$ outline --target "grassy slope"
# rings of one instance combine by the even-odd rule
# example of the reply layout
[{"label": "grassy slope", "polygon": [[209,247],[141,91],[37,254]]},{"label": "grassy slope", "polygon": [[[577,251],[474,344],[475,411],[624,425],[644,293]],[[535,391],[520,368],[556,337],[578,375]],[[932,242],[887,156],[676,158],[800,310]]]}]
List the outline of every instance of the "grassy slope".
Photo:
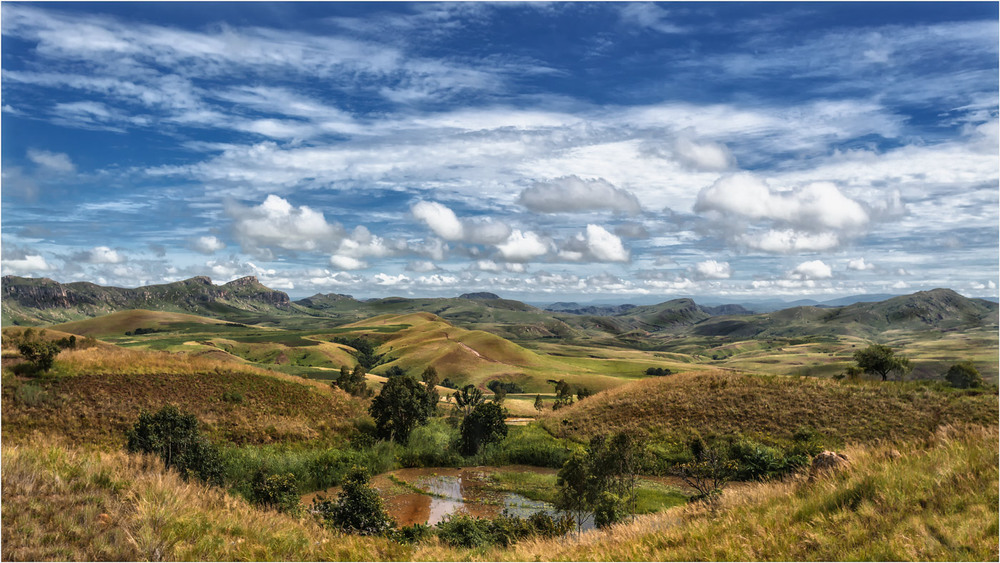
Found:
[{"label": "grassy slope", "polygon": [[703,434],[764,434],[789,438],[799,427],[810,427],[825,435],[845,442],[903,438],[925,435],[941,424],[959,421],[990,425],[997,420],[997,395],[988,393],[973,395],[957,391],[936,390],[907,383],[847,383],[811,378],[735,375],[718,372],[703,372],[642,380],[602,393],[559,411],[549,411],[540,418],[542,424],[556,435],[584,438],[594,433],[629,428],[667,436],[683,436],[693,431]]},{"label": "grassy slope", "polygon": [[[64,435],[77,442],[120,447],[124,429],[133,423],[142,409],[155,410],[167,404],[174,404],[197,415],[212,438],[238,443],[307,442],[328,442],[363,411],[361,403],[326,384],[253,367],[242,363],[163,352],[106,347],[62,352],[57,358],[56,375],[26,380],[6,373],[3,382],[4,442],[29,440],[38,435]],[[238,402],[227,401],[222,397],[227,391],[242,396]]]},{"label": "grassy slope", "polygon": [[943,427],[930,437],[901,446],[901,455],[887,446],[849,449],[852,466],[838,474],[824,475],[811,482],[803,480],[753,485],[727,490],[717,511],[708,510],[699,504],[637,519],[635,523],[620,525],[607,532],[589,532],[577,541],[555,540],[522,542],[509,550],[492,550],[485,553],[457,551],[430,545],[414,555],[419,560],[461,560],[469,557],[483,560],[656,561],[755,561],[905,560],[920,561],[996,561],[998,557],[998,432],[994,427]]},{"label": "grassy slope", "polygon": [[68,447],[35,444],[12,447],[5,442],[3,449],[2,559],[7,560],[176,560],[185,561],[274,560],[361,560],[408,559],[410,549],[385,540],[345,536],[327,531],[311,521],[253,507],[220,490],[182,481],[175,472],[167,472],[156,458],[116,453],[87,453]]},{"label": "grassy slope", "polygon": [[50,328],[69,333],[97,338],[112,335],[120,336],[127,331],[133,331],[138,328],[152,328],[167,330],[177,324],[195,324],[210,325],[223,324],[219,320],[187,314],[136,309],[113,313],[100,317],[55,325]]}]

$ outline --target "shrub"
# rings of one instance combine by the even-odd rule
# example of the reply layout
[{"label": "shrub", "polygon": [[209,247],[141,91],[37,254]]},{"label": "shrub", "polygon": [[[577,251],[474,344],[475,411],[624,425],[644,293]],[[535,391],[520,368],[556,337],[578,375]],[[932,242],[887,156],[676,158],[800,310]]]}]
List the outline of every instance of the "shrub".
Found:
[{"label": "shrub", "polygon": [[498,403],[480,403],[462,422],[459,448],[462,454],[469,456],[477,454],[482,446],[489,443],[498,442],[506,438],[508,431],[505,421],[507,412]]},{"label": "shrub", "polygon": [[27,361],[31,362],[38,371],[42,372],[47,371],[53,367],[55,357],[60,351],[59,346],[54,342],[37,339],[27,339],[27,338],[18,343],[18,349],[20,353]]},{"label": "shrub", "polygon": [[127,442],[126,447],[129,452],[155,453],[162,459],[167,467],[172,467],[178,470],[185,479],[195,476],[209,484],[221,484],[223,468],[218,450],[200,434],[197,418],[193,414],[181,412],[170,404],[154,414],[143,411],[135,425],[126,434]]},{"label": "shrub", "polygon": [[458,547],[471,548],[487,546],[491,541],[489,530],[489,521],[485,519],[475,518],[465,515],[458,515],[447,519],[437,524],[439,538],[447,544]]},{"label": "shrub", "polygon": [[505,393],[523,393],[524,389],[518,384],[514,382],[502,382],[498,380],[492,380],[487,384],[487,388],[497,394],[498,389],[503,389]]},{"label": "shrub", "polygon": [[396,525],[386,512],[377,491],[369,485],[370,476],[364,468],[354,467],[349,473],[336,502],[321,500],[313,504],[313,508],[324,522],[346,533],[361,535],[383,535]]},{"label": "shrub", "polygon": [[619,522],[623,521],[628,514],[625,503],[620,497],[609,491],[605,491],[600,494],[594,507],[594,524],[599,528],[604,528]]},{"label": "shrub", "polygon": [[269,475],[262,471],[255,476],[252,488],[252,501],[257,504],[284,512],[293,512],[299,505],[298,486],[296,477],[292,473]]},{"label": "shrub", "polygon": [[399,529],[393,534],[393,538],[400,543],[415,544],[425,541],[431,537],[434,531],[432,527],[424,524],[417,523],[412,525],[403,527]]},{"label": "shrub", "polygon": [[238,404],[242,403],[244,398],[242,394],[236,391],[227,390],[222,393],[222,400],[227,403]]},{"label": "shrub", "polygon": [[660,376],[671,375],[672,371],[667,368],[655,367],[651,367],[646,370],[646,375],[655,376]]},{"label": "shrub", "polygon": [[399,455],[400,464],[405,467],[421,467],[458,466],[462,465],[462,458],[451,446],[457,439],[457,432],[443,420],[435,419],[426,425],[418,427],[412,432],[406,446]]},{"label": "shrub", "polygon": [[978,371],[971,362],[963,362],[951,366],[945,376],[946,379],[950,385],[956,388],[977,388],[983,386],[983,379]]},{"label": "shrub", "polygon": [[465,515],[452,516],[436,525],[440,539],[447,544],[458,547],[473,548],[492,545],[507,547],[518,541],[531,537],[554,537],[564,535],[572,531],[575,525],[572,517],[566,516],[555,518],[544,512],[537,512],[526,518],[521,518],[505,512],[492,519],[476,518]]}]

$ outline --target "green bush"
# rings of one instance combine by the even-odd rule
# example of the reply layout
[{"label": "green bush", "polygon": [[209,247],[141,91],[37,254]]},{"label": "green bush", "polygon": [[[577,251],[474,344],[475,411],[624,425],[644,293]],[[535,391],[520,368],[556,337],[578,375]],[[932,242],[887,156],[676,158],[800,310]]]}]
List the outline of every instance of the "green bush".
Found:
[{"label": "green bush", "polygon": [[489,521],[485,519],[475,518],[465,515],[458,515],[446,519],[436,525],[439,538],[444,542],[452,546],[468,548],[483,547],[491,543]]},{"label": "green bush", "polygon": [[951,366],[945,376],[946,379],[950,385],[956,388],[977,388],[983,386],[983,379],[978,371],[971,362],[963,362]]},{"label": "green bush", "polygon": [[355,467],[349,472],[336,502],[322,500],[314,503],[313,508],[325,523],[346,533],[360,535],[384,535],[396,525],[385,511],[382,501],[377,491],[369,485],[370,476],[364,468]]},{"label": "green bush", "polygon": [[412,525],[403,527],[397,530],[393,535],[393,539],[401,543],[412,544],[420,543],[430,538],[434,534],[434,530],[431,526],[417,523]]},{"label": "green bush", "polygon": [[60,347],[54,342],[37,339],[24,339],[18,345],[18,349],[21,355],[35,367],[39,372],[43,372],[47,371],[53,367],[55,357],[60,351]]},{"label": "green bush", "polygon": [[624,520],[628,515],[628,511],[625,502],[617,495],[609,491],[602,492],[595,505],[594,510],[594,524],[599,528],[604,528]]},{"label": "green bush", "polygon": [[398,455],[400,464],[404,467],[423,467],[460,466],[464,463],[462,458],[453,447],[458,438],[458,433],[444,419],[433,419],[426,425],[417,427],[411,434],[407,444]]},{"label": "green bush", "polygon": [[252,502],[270,508],[285,512],[294,512],[299,506],[298,486],[296,477],[292,473],[268,475],[260,471],[255,477],[252,487]]},{"label": "green bush", "polygon": [[472,462],[481,465],[502,465],[521,464],[560,469],[574,451],[582,450],[582,446],[571,441],[554,437],[536,423],[521,427],[509,427],[507,436],[504,440],[484,446],[477,455],[472,458]]},{"label": "green bush", "polygon": [[210,484],[222,484],[223,466],[219,452],[208,440],[201,435],[196,417],[192,414],[182,412],[172,405],[167,405],[154,414],[143,411],[135,425],[127,431],[127,451],[134,452],[152,453],[159,456],[167,467],[176,468],[186,479],[194,476]]},{"label": "green bush", "polygon": [[452,546],[468,548],[484,547],[492,545],[507,547],[518,541],[531,537],[552,537],[564,535],[573,530],[575,526],[573,518],[569,516],[554,518],[545,512],[538,512],[526,518],[514,517],[506,512],[492,519],[476,518],[465,515],[454,516],[437,524],[439,539]]},{"label": "green bush", "polygon": [[463,455],[471,456],[477,453],[482,445],[501,441],[508,435],[508,429],[505,421],[507,412],[500,405],[494,402],[478,404],[463,421],[461,427],[461,436],[459,444],[459,449]]},{"label": "green bush", "polygon": [[244,399],[242,394],[236,391],[227,390],[222,393],[222,400],[227,403],[238,404],[242,403]]}]

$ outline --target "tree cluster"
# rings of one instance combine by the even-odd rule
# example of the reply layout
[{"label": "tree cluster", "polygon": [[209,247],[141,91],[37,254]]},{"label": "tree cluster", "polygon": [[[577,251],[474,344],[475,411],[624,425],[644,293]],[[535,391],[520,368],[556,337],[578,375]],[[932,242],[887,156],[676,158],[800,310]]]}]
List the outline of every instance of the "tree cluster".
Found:
[{"label": "tree cluster", "polygon": [[585,451],[574,453],[566,462],[558,474],[557,485],[559,489],[556,506],[573,514],[580,530],[585,520],[593,514],[595,525],[604,527],[620,521],[628,514],[635,515],[636,489],[643,447],[632,435],[622,432],[609,437],[601,435],[593,437]]},{"label": "tree cluster", "polygon": [[371,396],[372,392],[367,385],[364,368],[360,363],[352,370],[346,365],[341,366],[339,377],[333,383],[334,386],[338,387],[353,396],[365,398]]},{"label": "tree cluster", "polygon": [[192,414],[181,411],[173,405],[167,405],[155,413],[141,412],[138,420],[126,435],[126,449],[130,452],[152,453],[158,456],[168,468],[175,468],[185,478],[195,477],[210,484],[222,484],[222,462],[218,450],[201,434],[197,418]]}]

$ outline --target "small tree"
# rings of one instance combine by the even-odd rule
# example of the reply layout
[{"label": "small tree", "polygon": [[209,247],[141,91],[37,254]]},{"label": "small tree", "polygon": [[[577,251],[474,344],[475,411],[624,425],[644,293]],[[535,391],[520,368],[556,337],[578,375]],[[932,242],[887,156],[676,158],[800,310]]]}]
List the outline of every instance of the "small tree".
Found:
[{"label": "small tree", "polygon": [[555,384],[556,400],[553,406],[553,410],[558,410],[566,406],[572,405],[574,401],[572,387],[564,380],[560,380]]},{"label": "small tree", "polygon": [[534,407],[536,411],[541,412],[544,408],[544,404],[542,398],[540,394],[537,394],[534,403]]},{"label": "small tree", "polygon": [[403,375],[388,378],[380,393],[375,397],[368,411],[375,420],[376,434],[379,438],[391,440],[401,443],[405,443],[413,429],[417,426],[426,423],[429,417],[428,401],[426,388],[412,376]]},{"label": "small tree", "polygon": [[945,377],[951,386],[958,388],[977,388],[983,386],[983,379],[978,371],[970,361],[952,365],[949,369]]},{"label": "small tree", "polygon": [[253,482],[251,492],[253,502],[283,512],[292,512],[299,506],[298,483],[293,473],[269,475],[261,469],[256,475]]},{"label": "small tree", "polygon": [[439,378],[437,371],[433,366],[427,366],[421,375],[421,377],[426,389],[426,393],[427,409],[430,417],[437,415],[437,406],[439,399],[439,395],[436,388],[438,384]]},{"label": "small tree", "polygon": [[32,362],[36,369],[42,372],[47,371],[53,367],[55,357],[60,351],[60,347],[54,342],[33,338],[25,339],[18,344],[18,349],[21,354],[27,361]]},{"label": "small tree", "polygon": [[557,476],[557,485],[558,489],[555,506],[560,509],[572,514],[577,524],[578,534],[582,529],[583,525],[592,513],[600,492],[595,482],[591,477],[591,461],[587,453],[581,452],[575,452],[564,464]]},{"label": "small tree", "polygon": [[221,459],[217,449],[200,434],[197,418],[193,414],[182,412],[172,405],[167,405],[154,414],[143,411],[135,425],[127,431],[126,449],[130,452],[152,453],[158,455],[167,467],[174,467],[186,478],[193,476],[212,484],[222,484],[222,468]]},{"label": "small tree", "polygon": [[494,392],[493,402],[498,404],[502,404],[505,399],[507,392],[506,388],[501,386],[496,388]]},{"label": "small tree", "polygon": [[906,374],[912,369],[908,357],[896,356],[894,351],[888,346],[874,344],[863,350],[859,350],[854,353],[854,357],[860,369],[867,373],[881,376],[882,381],[886,381],[889,375],[893,373]]},{"label": "small tree", "polygon": [[503,440],[507,436],[508,430],[505,420],[507,413],[497,402],[480,403],[462,422],[459,448],[462,454],[468,456],[475,455],[483,445]]},{"label": "small tree", "polygon": [[578,402],[593,395],[593,392],[586,387],[581,386],[577,390],[576,394]]},{"label": "small tree", "polygon": [[476,407],[484,401],[482,391],[470,384],[465,386],[453,394],[456,401],[456,405],[468,416]]},{"label": "small tree", "polygon": [[364,468],[354,467],[349,471],[336,503],[324,500],[314,503],[313,509],[319,513],[324,521],[346,533],[361,535],[381,535],[393,528],[395,523],[386,512],[377,491],[369,486],[370,476]]},{"label": "small tree", "polygon": [[689,486],[699,492],[695,499],[702,500],[712,500],[719,496],[727,483],[731,480],[737,469],[736,463],[727,459],[715,448],[707,448],[699,441],[703,448],[700,453],[692,462],[681,464],[675,467],[675,474],[679,477]]},{"label": "small tree", "polygon": [[340,374],[334,384],[353,396],[365,398],[371,396],[371,391],[367,385],[365,369],[361,364],[357,364],[351,372],[346,364],[341,366]]}]

